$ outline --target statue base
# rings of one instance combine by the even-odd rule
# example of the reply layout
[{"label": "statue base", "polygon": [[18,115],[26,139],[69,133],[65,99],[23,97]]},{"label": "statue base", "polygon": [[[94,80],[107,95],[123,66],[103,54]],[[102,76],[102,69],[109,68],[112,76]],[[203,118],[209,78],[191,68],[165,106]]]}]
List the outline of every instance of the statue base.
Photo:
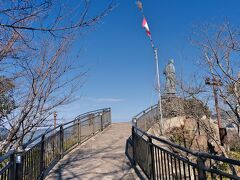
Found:
[{"label": "statue base", "polygon": [[204,105],[205,104],[201,101],[193,98],[185,99],[176,95],[177,94],[166,94],[162,96],[162,106],[163,118],[170,118],[180,116],[184,116],[195,117],[196,115],[200,115],[198,116],[201,117],[204,115],[206,115],[208,117],[210,117],[210,112],[208,107]]},{"label": "statue base", "polygon": [[162,98],[163,99],[176,98],[177,98],[176,93],[167,93],[163,95]]}]

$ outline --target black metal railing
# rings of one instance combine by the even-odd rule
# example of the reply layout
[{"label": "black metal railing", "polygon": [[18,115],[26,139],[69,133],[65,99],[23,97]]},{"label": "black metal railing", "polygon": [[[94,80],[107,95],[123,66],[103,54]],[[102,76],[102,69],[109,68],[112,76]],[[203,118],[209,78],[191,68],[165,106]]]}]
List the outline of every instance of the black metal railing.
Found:
[{"label": "black metal railing", "polygon": [[15,158],[15,151],[10,151],[4,155],[0,157],[1,167],[0,167],[1,169],[0,174],[1,174],[0,178],[1,180],[4,179],[13,179],[15,178],[14,174],[15,176],[15,162],[14,164]]},{"label": "black metal railing", "polygon": [[212,154],[201,152],[196,152],[175,144],[167,140],[149,134],[141,128],[135,126],[138,124],[138,119],[134,118],[132,129],[132,134],[127,141],[126,146],[126,154],[133,166],[139,167],[148,179],[180,179],[199,179],[203,180],[208,179],[240,179],[239,175],[240,171],[240,161],[232,159],[226,158],[223,156],[212,155]]},{"label": "black metal railing", "polygon": [[158,104],[155,105],[150,107],[144,110],[135,116],[133,117],[132,122],[134,125],[144,131],[147,131],[158,121],[159,117],[159,113]]},{"label": "black metal railing", "polygon": [[111,109],[107,108],[89,112],[81,115],[75,118],[74,120],[61,125],[35,138],[23,146],[23,151],[11,151],[5,155],[0,158],[0,163],[1,167],[0,174],[0,180],[12,180],[16,179],[27,180],[43,179],[49,171],[57,162],[60,159],[67,153],[75,147],[80,144],[84,142],[111,124]]}]

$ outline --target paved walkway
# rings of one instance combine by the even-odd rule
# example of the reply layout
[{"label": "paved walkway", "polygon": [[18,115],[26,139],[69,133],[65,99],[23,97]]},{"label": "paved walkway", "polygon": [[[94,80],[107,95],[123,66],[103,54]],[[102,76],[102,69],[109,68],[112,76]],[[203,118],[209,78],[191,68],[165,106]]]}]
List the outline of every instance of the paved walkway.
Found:
[{"label": "paved walkway", "polygon": [[131,123],[114,123],[108,127],[102,132],[92,138],[83,144],[79,146],[68,154],[55,166],[46,179],[62,180],[77,179],[89,180],[108,179],[138,179],[134,171],[130,166],[130,164],[124,153],[125,153],[125,147],[126,139],[130,136],[131,128]]}]

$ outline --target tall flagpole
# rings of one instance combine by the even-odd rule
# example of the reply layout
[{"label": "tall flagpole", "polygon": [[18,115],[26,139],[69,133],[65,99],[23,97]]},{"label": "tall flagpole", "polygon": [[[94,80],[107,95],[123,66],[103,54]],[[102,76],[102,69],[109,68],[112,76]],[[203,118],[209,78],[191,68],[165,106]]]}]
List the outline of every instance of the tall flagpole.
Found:
[{"label": "tall flagpole", "polygon": [[[163,133],[162,120],[163,119],[162,114],[162,105],[161,94],[160,79],[159,70],[158,53],[157,48],[155,48],[154,42],[153,42],[151,34],[149,34],[150,41],[154,54],[155,61],[156,65],[156,69],[157,83],[158,99],[159,103],[158,101],[159,117],[160,115],[159,119],[160,129],[161,133]],[[140,0],[137,0],[137,3],[138,7],[141,12],[144,19],[145,19],[145,15],[144,14],[142,4]]]},{"label": "tall flagpole", "polygon": [[156,68],[157,82],[158,98],[159,102],[159,108],[160,119],[159,121],[160,125],[160,129],[162,132],[160,133],[163,133],[163,129],[162,124],[163,123],[162,118],[163,118],[162,115],[162,102],[161,97],[160,82],[159,70],[158,55],[157,48],[154,48],[154,53],[156,65]]}]

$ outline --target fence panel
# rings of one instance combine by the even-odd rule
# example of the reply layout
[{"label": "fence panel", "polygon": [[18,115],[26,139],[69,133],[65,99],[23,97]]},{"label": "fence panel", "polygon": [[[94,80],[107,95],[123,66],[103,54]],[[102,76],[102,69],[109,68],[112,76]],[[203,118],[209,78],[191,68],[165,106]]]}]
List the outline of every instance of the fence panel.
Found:
[{"label": "fence panel", "polygon": [[22,179],[28,180],[35,179],[41,175],[41,142],[35,144],[32,148],[25,151],[24,156],[23,162],[24,166],[23,171],[24,178]]},{"label": "fence panel", "polygon": [[[102,130],[106,127],[111,123],[111,109],[110,108],[106,109],[102,109],[83,114],[79,116],[72,121],[68,122],[53,129],[39,136],[32,140],[28,143],[23,146],[25,148],[23,152],[16,155],[15,152],[10,153],[10,152],[0,158],[0,180],[10,180],[14,179],[18,174],[18,179],[28,180],[32,180],[39,179],[43,178],[46,174],[60,158],[70,150],[75,147],[75,145],[79,144],[91,137],[96,133]],[[16,163],[15,159],[17,155],[20,159],[20,162]]]},{"label": "fence panel", "polygon": [[91,118],[92,119],[88,121],[84,121],[82,122],[80,128],[81,126],[81,132],[80,136],[81,138],[81,142],[84,142],[85,141],[91,137],[93,133],[93,127],[94,129],[93,123],[93,119]]},{"label": "fence panel", "polygon": [[240,168],[240,161],[227,158],[220,156],[213,155],[206,153],[194,152],[190,150],[162,139],[153,136],[146,133],[133,126],[132,137],[127,140],[128,149],[126,149],[126,153],[128,157],[133,165],[136,163],[142,170],[146,176],[150,179],[180,179],[198,179],[202,180],[209,179],[226,179],[239,180],[240,178],[237,174],[237,172]]},{"label": "fence panel", "polygon": [[186,158],[177,155],[171,152],[153,144],[154,150],[154,166],[155,178],[158,179],[197,179],[197,164],[191,162]]},{"label": "fence panel", "polygon": [[78,123],[74,123],[74,124],[63,129],[63,151],[65,152],[78,143]]},{"label": "fence panel", "polygon": [[96,132],[101,131],[101,118],[104,118],[102,116],[104,115],[99,114],[95,116],[94,115],[93,122],[93,133],[98,133]]},{"label": "fence panel", "polygon": [[151,128],[158,120],[159,115],[158,106],[158,105],[155,105],[143,111],[133,118],[133,124],[140,129],[144,131],[148,131],[150,127]]},{"label": "fence panel", "polygon": [[110,124],[111,122],[111,111],[103,111],[102,118],[102,122],[103,120],[102,125],[103,123],[103,128],[104,128]]},{"label": "fence panel", "polygon": [[240,178],[238,175],[240,171],[240,161],[227,158],[219,155],[219,156],[206,153],[192,151],[181,146],[173,143],[164,139],[159,138],[151,135],[145,132],[157,121],[158,115],[157,117],[158,110],[156,105],[143,111],[133,118],[132,135],[127,141],[126,146],[126,154],[129,159],[133,165],[137,164],[142,170],[146,176],[150,179],[175,179],[179,180],[184,179],[198,179],[202,180],[209,179],[225,179],[240,180]]},{"label": "fence panel", "polygon": [[145,139],[140,136],[136,133],[134,133],[133,136],[133,147],[134,158],[135,162],[139,165],[149,179],[151,176],[151,158],[149,142]]},{"label": "fence panel", "polygon": [[15,169],[15,152],[13,151],[9,151],[8,153],[0,157],[0,179],[3,180],[14,179],[15,177],[15,173],[14,175]]},{"label": "fence panel", "polygon": [[133,145],[132,136],[128,138],[126,142],[125,153],[128,158],[132,164],[135,164],[133,154]]}]

